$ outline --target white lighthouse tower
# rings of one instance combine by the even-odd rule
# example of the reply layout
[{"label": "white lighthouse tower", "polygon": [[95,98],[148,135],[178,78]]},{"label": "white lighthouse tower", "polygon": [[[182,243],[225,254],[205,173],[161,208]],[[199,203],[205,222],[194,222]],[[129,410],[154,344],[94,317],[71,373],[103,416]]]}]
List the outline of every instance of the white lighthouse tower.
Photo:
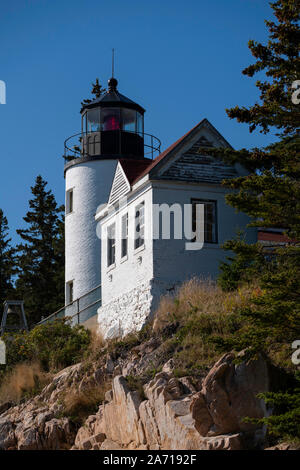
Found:
[{"label": "white lighthouse tower", "polygon": [[[65,156],[66,206],[65,229],[66,250],[65,281],[66,295],[65,299],[66,305],[72,304],[70,311],[66,311],[66,316],[76,313],[73,309],[74,301],[82,299],[82,305],[76,307],[77,311],[92,303],[92,296],[88,299],[89,294],[101,284],[101,242],[96,233],[96,223],[94,218],[97,207],[103,203],[107,202],[118,159],[144,159],[144,109],[139,105],[119,93],[117,89],[118,81],[112,77],[108,82],[108,90],[104,93],[99,93],[93,101],[87,100],[81,109],[82,121],[82,132],[67,139],[65,143]],[[86,320],[83,318],[78,318],[78,323]]]}]

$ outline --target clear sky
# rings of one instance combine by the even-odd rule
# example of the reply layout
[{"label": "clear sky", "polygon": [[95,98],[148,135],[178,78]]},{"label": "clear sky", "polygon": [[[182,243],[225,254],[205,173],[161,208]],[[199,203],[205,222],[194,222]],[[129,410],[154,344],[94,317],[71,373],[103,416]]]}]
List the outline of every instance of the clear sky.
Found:
[{"label": "clear sky", "polygon": [[80,101],[90,97],[91,83],[97,76],[104,87],[111,74],[111,48],[116,50],[115,75],[119,82],[119,91],[146,108],[145,131],[158,136],[162,140],[162,151],[206,116],[209,120],[235,148],[259,146],[268,144],[273,136],[264,136],[257,133],[249,134],[248,127],[229,120],[225,112],[227,106],[252,104],[258,97],[254,79],[242,76],[241,70],[253,61],[246,44],[250,38],[266,42],[267,36],[264,20],[273,16],[267,0],[263,0],[19,0],[1,2],[0,17],[0,79],[5,81],[7,89],[7,104],[0,106],[1,165],[0,170],[0,206],[7,215],[13,239],[17,240],[15,229],[24,226],[22,218],[28,209],[30,187],[39,173],[47,180],[59,203],[64,203],[63,144],[65,138],[80,131]]}]

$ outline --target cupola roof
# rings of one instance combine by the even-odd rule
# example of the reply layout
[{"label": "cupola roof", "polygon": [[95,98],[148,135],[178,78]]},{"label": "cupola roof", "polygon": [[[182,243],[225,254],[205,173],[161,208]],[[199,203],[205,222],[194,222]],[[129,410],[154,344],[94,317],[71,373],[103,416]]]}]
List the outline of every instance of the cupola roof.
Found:
[{"label": "cupola roof", "polygon": [[138,111],[144,115],[145,109],[127,97],[121,94],[117,89],[118,81],[113,77],[108,80],[108,88],[106,92],[102,94],[97,98],[88,103],[84,103],[82,107],[81,112],[87,109],[90,109],[96,107],[120,107],[125,108],[134,109]]}]

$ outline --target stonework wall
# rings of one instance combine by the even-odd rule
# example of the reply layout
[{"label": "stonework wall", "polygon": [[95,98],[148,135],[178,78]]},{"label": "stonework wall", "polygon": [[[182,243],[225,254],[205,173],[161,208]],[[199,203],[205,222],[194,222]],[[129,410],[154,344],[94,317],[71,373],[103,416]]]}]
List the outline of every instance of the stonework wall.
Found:
[{"label": "stonework wall", "polygon": [[106,337],[112,337],[123,336],[133,331],[139,331],[145,324],[148,320],[152,318],[158,305],[161,296],[167,292],[169,285],[152,280],[139,285],[103,306],[98,309],[98,319],[99,331]]},{"label": "stonework wall", "polygon": [[131,331],[140,330],[149,314],[151,309],[152,298],[151,289],[151,283],[144,283],[128,292],[113,300],[109,303],[103,306],[98,309],[98,322],[101,333],[106,337],[110,337],[123,336]]}]

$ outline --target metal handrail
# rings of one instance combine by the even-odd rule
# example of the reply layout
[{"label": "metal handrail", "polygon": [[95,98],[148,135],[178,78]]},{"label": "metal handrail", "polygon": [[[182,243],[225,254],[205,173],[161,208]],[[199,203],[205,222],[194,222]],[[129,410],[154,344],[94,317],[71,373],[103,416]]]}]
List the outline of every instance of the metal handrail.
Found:
[{"label": "metal handrail", "polygon": [[[94,134],[100,134],[107,131],[102,131],[98,130],[100,131],[80,132],[75,134],[67,138],[64,142],[64,154],[63,156],[66,161],[72,160],[78,158],[82,158],[83,154],[81,146],[83,137],[86,136],[90,136]],[[151,155],[152,160],[155,152],[161,153],[161,141],[155,136],[151,134],[142,132],[138,132],[126,130],[119,129],[114,132],[123,133],[130,133],[138,135],[144,139],[144,147],[150,150],[145,152],[144,151],[144,155]],[[79,141],[79,145],[73,145],[71,148],[69,141],[77,137]],[[151,144],[145,143],[145,136],[151,138]],[[67,155],[69,151],[72,155]]]},{"label": "metal handrail", "polygon": [[99,302],[101,302],[101,295],[100,293],[100,298],[84,307],[84,308],[80,309],[80,301],[101,287],[101,284],[100,284],[87,293],[62,307],[61,308],[45,318],[42,318],[35,326],[41,325],[42,324],[47,323],[53,319],[55,320],[59,315],[61,313],[70,307],[76,305],[77,312],[70,316],[72,320],[76,315],[78,318],[78,323],[80,323],[79,318],[80,314],[86,310]]}]

